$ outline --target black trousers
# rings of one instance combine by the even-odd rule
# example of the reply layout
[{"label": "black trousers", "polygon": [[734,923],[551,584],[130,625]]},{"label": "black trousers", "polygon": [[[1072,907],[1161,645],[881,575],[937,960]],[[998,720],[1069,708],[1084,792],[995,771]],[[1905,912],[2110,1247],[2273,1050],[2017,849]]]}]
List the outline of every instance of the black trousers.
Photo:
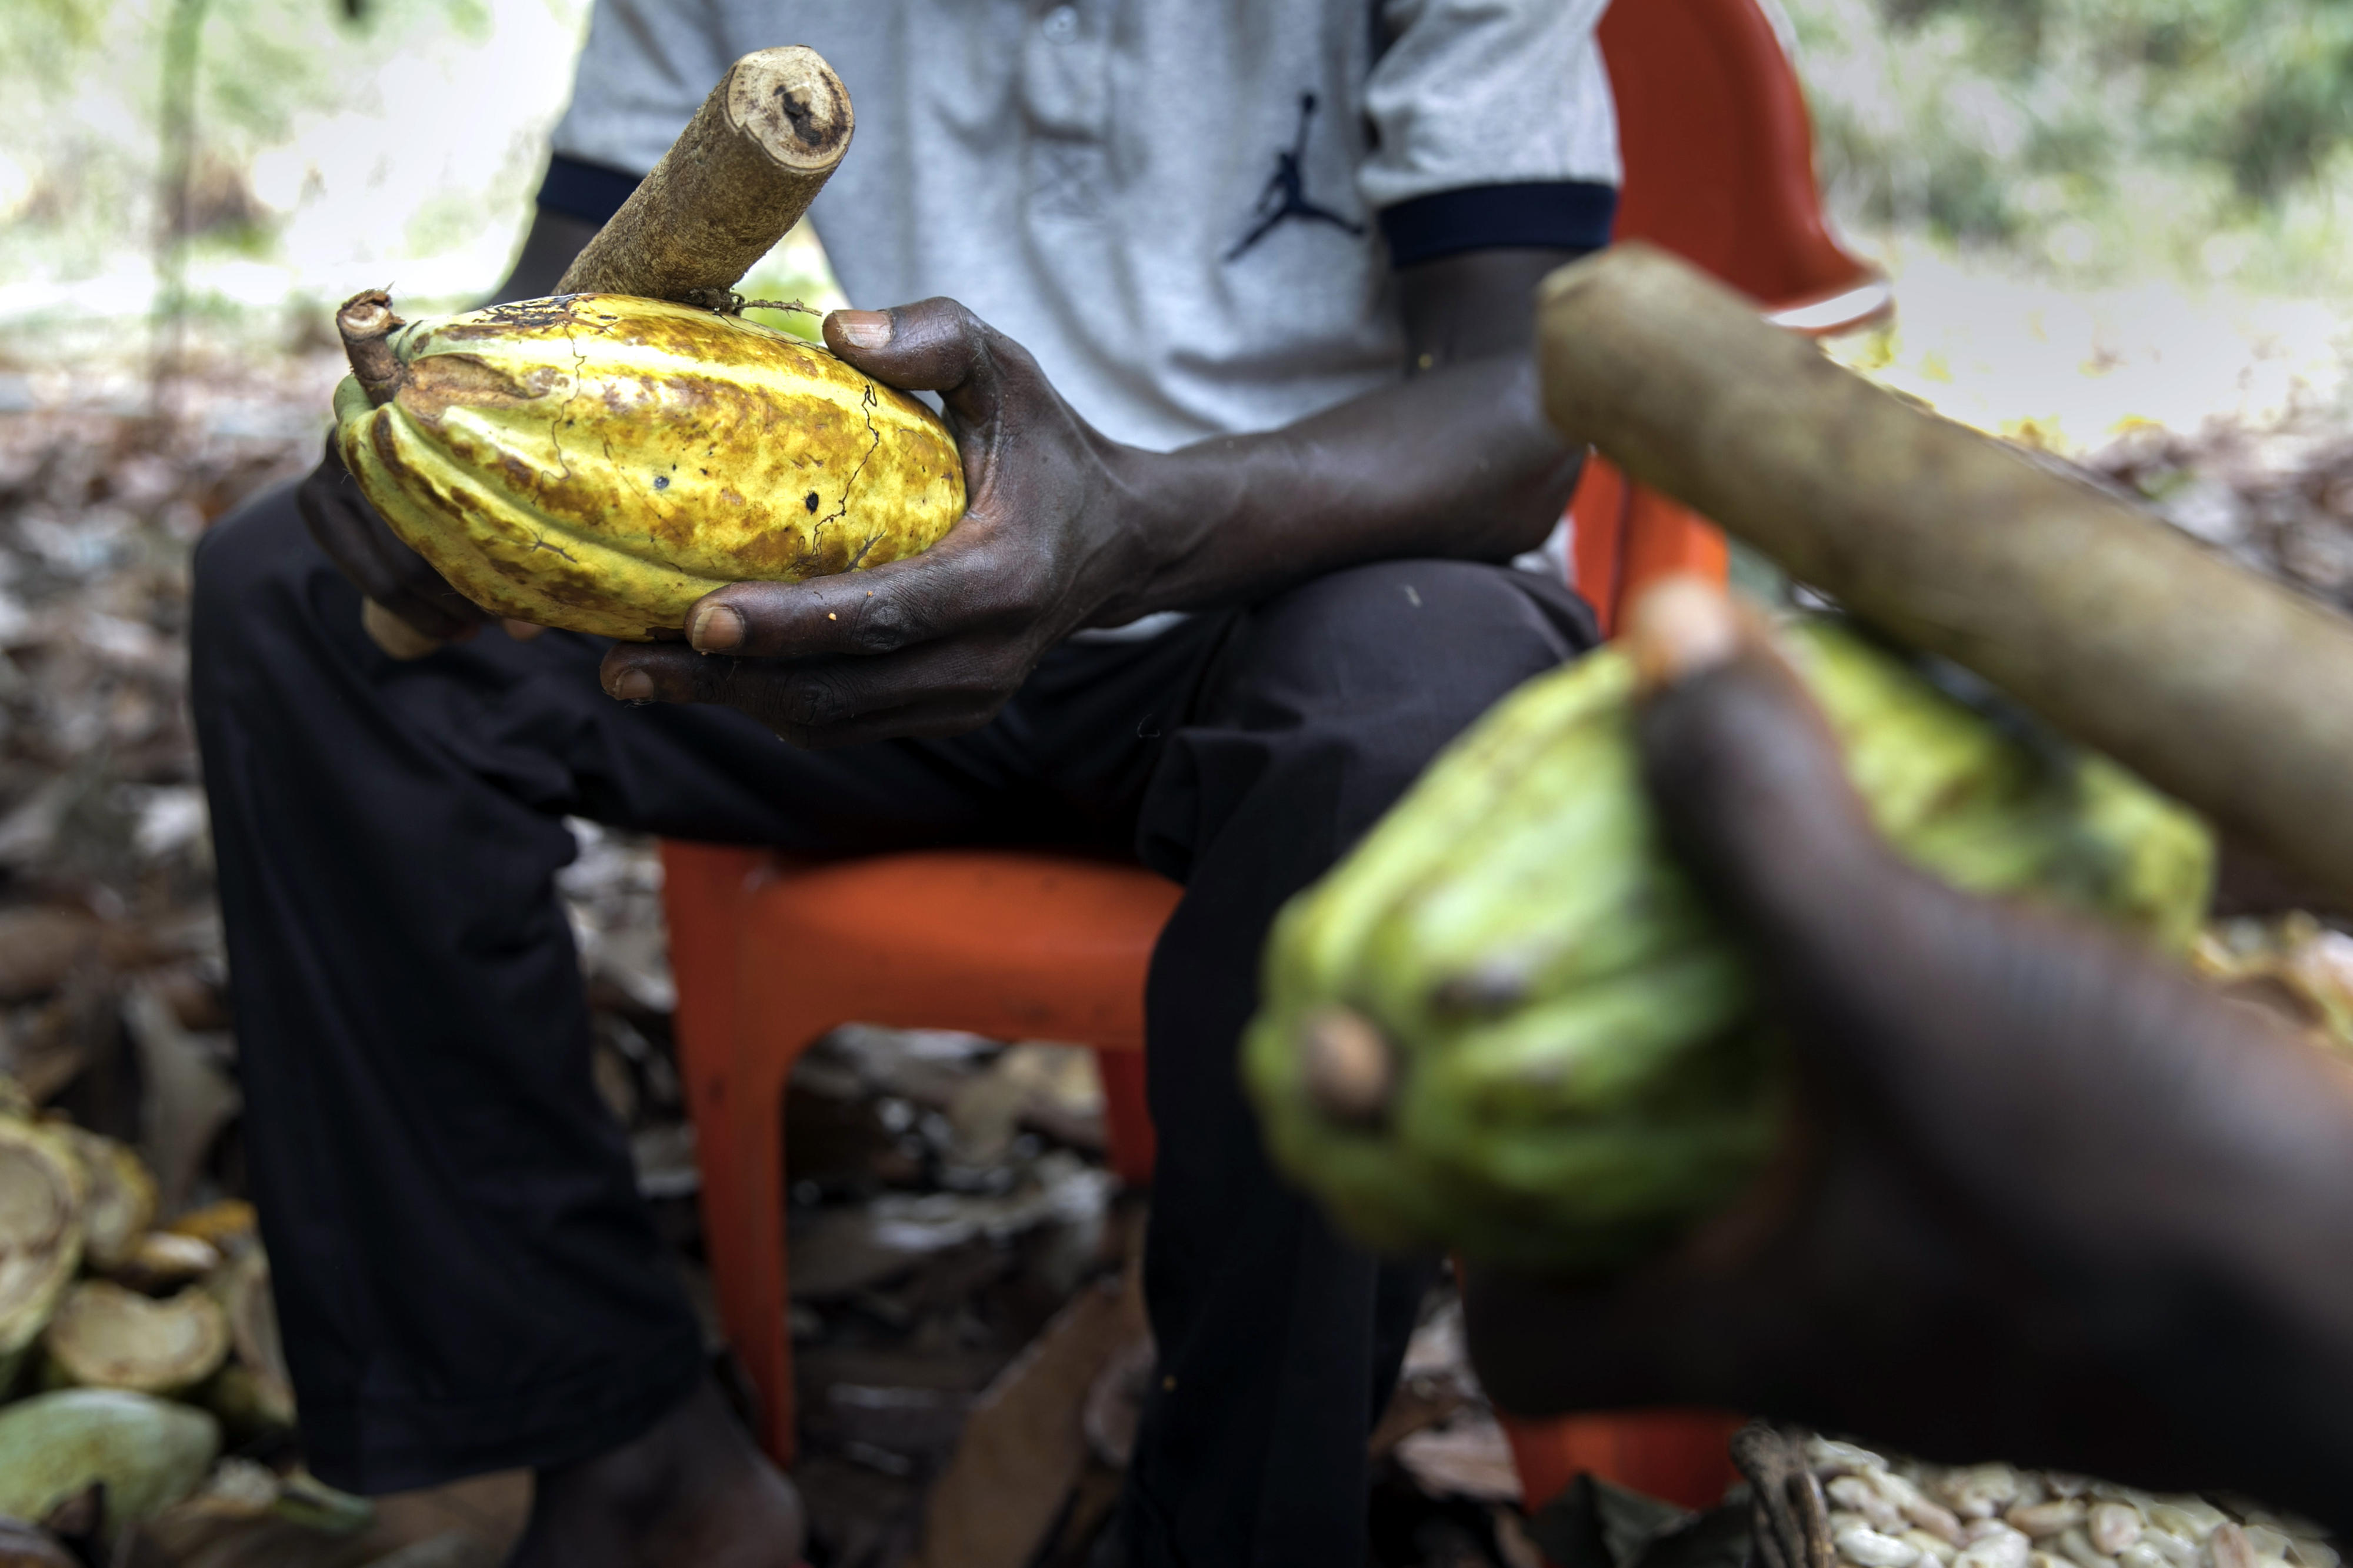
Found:
[{"label": "black trousers", "polygon": [[1062,845],[1130,852],[1187,887],[1155,957],[1148,988],[1149,1088],[1160,1143],[1145,1282],[1163,1372],[1139,1440],[1127,1507],[1131,1550],[1144,1563],[1326,1563],[1363,1560],[1366,1437],[1393,1380],[1425,1269],[1377,1265],[1344,1243],[1267,1165],[1234,1069],[1237,1039],[1256,1002],[1259,946],[1278,905],[1334,862],[1453,735],[1514,685],[1591,645],[1590,616],[1562,585],[1498,566],[1411,560],[1353,569],[1138,643],[1070,643],[1052,653],[995,722],[966,736],[804,753],[732,710],[614,704],[594,679],[603,644],[564,633],[518,644],[493,631],[411,664],[388,659],[360,631],[357,595],[311,542],[281,489],[216,527],[196,552],[193,694],[211,806],[248,1100],[249,1156],[311,1464],[330,1481],[373,1492],[591,1456],[634,1437],[691,1389],[701,1366],[696,1328],[638,1199],[624,1140],[590,1086],[588,1009],[552,878],[575,852],[565,815],[668,836],[835,854],[944,844]]}]

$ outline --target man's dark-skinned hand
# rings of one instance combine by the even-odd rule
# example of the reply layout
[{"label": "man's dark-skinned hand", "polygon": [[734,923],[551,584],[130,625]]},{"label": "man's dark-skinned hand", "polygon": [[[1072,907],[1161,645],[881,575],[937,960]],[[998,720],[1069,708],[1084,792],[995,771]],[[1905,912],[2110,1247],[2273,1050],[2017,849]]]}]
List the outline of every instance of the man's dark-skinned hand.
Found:
[{"label": "man's dark-skinned hand", "polygon": [[964,451],[967,515],[924,556],[799,584],[739,583],[709,594],[689,613],[688,646],[617,646],[604,664],[605,689],[621,700],[725,703],[747,710],[796,744],[827,746],[973,730],[989,720],[1054,644],[1081,627],[1119,625],[1149,612],[1242,603],[1342,565],[1409,555],[1502,560],[1539,544],[1564,506],[1579,461],[1542,420],[1530,355],[1531,289],[1565,253],[1495,250],[1415,268],[1404,282],[1412,377],[1274,432],[1212,440],[1167,454],[1113,443],[1063,402],[1026,352],[948,300],[827,317],[826,342],[845,360],[892,386],[939,393]]},{"label": "man's dark-skinned hand", "polygon": [[1631,636],[1647,690],[1639,727],[1646,780],[1675,851],[1752,944],[1788,1026],[1801,1083],[1799,1120],[1775,1170],[1680,1250],[1605,1287],[1575,1287],[1472,1271],[1467,1303],[1473,1360],[1498,1401],[1525,1413],[1701,1403],[1843,1431],[1951,1462],[2000,1457],[2163,1488],[2233,1488],[2348,1530],[2353,1518],[2353,1074],[2285,1026],[2087,927],[1958,894],[1899,860],[1871,828],[1817,710],[1760,634],[1710,587],[1688,581],[1662,586],[1638,606]]},{"label": "man's dark-skinned hand", "polygon": [[301,481],[296,493],[297,508],[312,539],[362,594],[428,638],[445,642],[470,637],[491,617],[448,584],[422,557],[395,535],[347,472],[334,436],[329,435],[321,463]]}]

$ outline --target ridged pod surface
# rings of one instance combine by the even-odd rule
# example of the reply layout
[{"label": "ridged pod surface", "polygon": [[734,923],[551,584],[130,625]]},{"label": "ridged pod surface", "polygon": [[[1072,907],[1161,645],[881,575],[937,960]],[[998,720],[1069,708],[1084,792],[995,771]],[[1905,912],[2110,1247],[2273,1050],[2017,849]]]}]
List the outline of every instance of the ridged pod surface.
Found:
[{"label": "ridged pod surface", "polygon": [[913,398],[874,382],[820,347],[755,323],[685,305],[626,296],[582,294],[526,301],[399,326],[389,338],[396,386],[379,406],[354,378],[338,387],[335,405],[344,464],[391,528],[466,596],[496,615],[637,641],[683,625],[686,609],[703,594],[737,580],[795,581],[881,564],[925,551],[962,515],[966,499],[957,447],[938,417]]},{"label": "ridged pod surface", "polygon": [[[1386,1251],[1444,1246],[1491,1262],[1551,1274],[1608,1271],[1669,1243],[1758,1173],[1781,1130],[1788,1096],[1784,1055],[1761,1013],[1748,961],[1664,848],[1638,774],[1630,658],[1610,647],[1520,688],[1450,749],[1342,864],[1285,907],[1266,951],[1263,1005],[1245,1041],[1245,1074],[1275,1157],[1365,1243]],[[1906,857],[1966,890],[2028,898],[2094,914],[2169,952],[2185,947],[2201,920],[2212,880],[2212,841],[2198,818],[2117,768],[2009,718],[1989,719],[1852,631],[1819,620],[1791,627],[1783,645],[1843,743],[1848,770],[1880,828]]]}]

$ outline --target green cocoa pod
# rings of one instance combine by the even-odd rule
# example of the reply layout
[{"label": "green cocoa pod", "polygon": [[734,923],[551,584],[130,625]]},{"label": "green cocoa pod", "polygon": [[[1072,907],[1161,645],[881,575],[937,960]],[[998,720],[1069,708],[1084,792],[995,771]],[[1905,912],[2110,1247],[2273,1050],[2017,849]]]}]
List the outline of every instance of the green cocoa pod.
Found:
[{"label": "green cocoa pod", "polygon": [[[1614,647],[1521,687],[1450,748],[1345,861],[1285,907],[1266,951],[1263,1005],[1245,1041],[1244,1071],[1274,1157],[1365,1244],[1387,1252],[1442,1246],[1504,1266],[1556,1274],[1608,1271],[1670,1243],[1756,1176],[1779,1133],[1788,1099],[1787,1068],[1746,956],[1665,849],[1637,773],[1630,658]],[[1910,859],[1965,890],[2032,900],[2093,915],[2169,952],[2185,948],[2202,919],[2212,879],[2213,844],[2200,819],[2115,766],[2010,717],[1988,718],[1850,628],[1820,618],[1789,627],[1782,645],[1841,742],[1849,772],[1881,831]]]}]

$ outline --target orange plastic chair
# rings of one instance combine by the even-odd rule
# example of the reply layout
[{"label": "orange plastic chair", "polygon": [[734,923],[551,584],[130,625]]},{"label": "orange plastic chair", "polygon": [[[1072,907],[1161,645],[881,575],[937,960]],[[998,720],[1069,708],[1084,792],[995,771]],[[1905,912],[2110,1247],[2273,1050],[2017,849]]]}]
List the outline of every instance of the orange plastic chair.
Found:
[{"label": "orange plastic chair", "polygon": [[[1753,0],[1620,0],[1606,15],[1599,32],[1617,103],[1624,174],[1615,234],[1670,249],[1754,297],[1778,324],[1816,337],[1849,331],[1883,317],[1893,305],[1885,278],[1842,248],[1824,224],[1812,163],[1812,133],[1800,87],[1768,19]],[[1683,571],[1723,578],[1728,566],[1725,538],[1703,518],[1593,458],[1572,503],[1574,578],[1609,633],[1636,591],[1661,575]]]},{"label": "orange plastic chair", "polygon": [[[1142,1090],[1143,992],[1149,954],[1180,890],[1144,869],[1037,852],[933,850],[795,869],[765,851],[670,842],[664,847],[680,1058],[697,1131],[707,1247],[723,1321],[761,1399],[761,1439],[772,1457],[789,1464],[796,1447],[785,1226],[784,1088],[797,1057],[832,1026],[855,1020],[1093,1046],[1104,1070],[1113,1166],[1132,1180],[1149,1175],[1153,1136]],[[1600,30],[1619,107],[1628,174],[1617,232],[1673,247],[1810,326],[1809,316],[1862,319],[1884,307],[1884,290],[1823,229],[1810,164],[1810,132],[1794,73],[1755,0],[1620,0]],[[1724,1446],[1737,1419],[1715,1413],[1638,1412],[1507,1424],[1528,1505],[1541,1506],[1582,1470],[1693,1507],[1713,1503],[1733,1478]],[[1606,615],[1660,570],[1725,570],[1722,539],[1694,516],[1626,484],[1595,463],[1576,500],[1577,580]]]},{"label": "orange plastic chair", "polygon": [[791,1068],[804,1049],[841,1023],[957,1028],[997,1038],[1060,1040],[1095,1047],[1103,1076],[1111,1165],[1126,1181],[1148,1182],[1155,1151],[1143,1078],[1145,977],[1153,948],[1181,892],[1176,885],[1139,868],[1033,851],[946,850],[888,855],[789,871],[761,851],[670,842],[663,847],[681,1067],[695,1123],[706,1241],[722,1320],[759,1396],[762,1445],[783,1464],[796,1448],[786,1246],[786,1179],[781,1104]]}]

